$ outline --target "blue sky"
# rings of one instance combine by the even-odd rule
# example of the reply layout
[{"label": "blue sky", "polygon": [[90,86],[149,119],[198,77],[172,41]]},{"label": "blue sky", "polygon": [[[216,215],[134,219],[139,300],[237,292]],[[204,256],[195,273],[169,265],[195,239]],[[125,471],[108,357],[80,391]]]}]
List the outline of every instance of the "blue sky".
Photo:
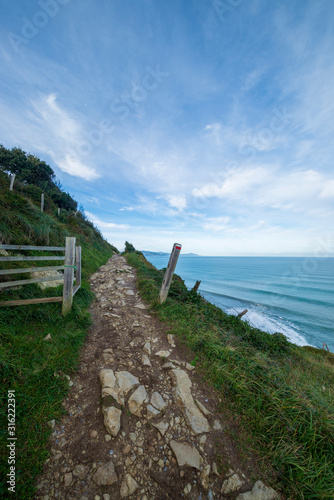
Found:
[{"label": "blue sky", "polygon": [[334,49],[334,5],[332,0],[307,1],[221,0],[59,0],[23,1],[1,0],[0,142],[7,147],[18,146],[50,163],[65,190],[72,194],[108,240],[122,250],[127,239],[139,249],[169,251],[175,241],[182,243],[184,252],[194,252],[203,255],[309,255],[333,252],[334,186]]}]

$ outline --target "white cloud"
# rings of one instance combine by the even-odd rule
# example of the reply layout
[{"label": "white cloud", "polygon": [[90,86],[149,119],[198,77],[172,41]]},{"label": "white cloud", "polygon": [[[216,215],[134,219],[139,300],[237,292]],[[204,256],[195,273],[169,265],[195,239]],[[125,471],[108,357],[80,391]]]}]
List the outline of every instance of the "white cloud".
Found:
[{"label": "white cloud", "polygon": [[192,192],[194,197],[204,198],[219,197],[219,198],[226,197],[235,197],[237,198],[244,193],[257,185],[263,184],[265,180],[270,176],[268,170],[263,167],[259,167],[253,168],[246,169],[242,168],[234,169],[229,172],[225,172],[225,181],[220,185],[218,183],[209,183],[204,185],[200,188],[195,188]]},{"label": "white cloud", "polygon": [[77,158],[66,154],[65,157],[59,157],[59,160],[55,155],[55,161],[60,169],[65,172],[76,177],[80,177],[87,180],[92,180],[99,177],[95,170],[88,167],[84,164]]},{"label": "white cloud", "polygon": [[185,197],[181,196],[169,195],[167,197],[168,202],[171,207],[176,208],[180,211],[184,210],[187,206],[187,202]]},{"label": "white cloud", "polygon": [[222,198],[240,200],[244,206],[263,206],[286,210],[302,210],[313,211],[324,207],[334,195],[334,176],[329,176],[312,169],[287,172],[277,168],[270,168],[259,167],[255,168],[240,168],[226,174],[225,180],[221,183],[208,183],[199,188],[195,188],[192,192],[194,197],[205,198]]},{"label": "white cloud", "polygon": [[98,228],[109,229],[121,230],[125,230],[129,229],[130,226],[126,224],[119,224],[111,222],[107,222],[103,221],[96,216],[92,213],[87,211],[85,211],[85,213],[89,220],[91,220]]},{"label": "white cloud", "polygon": [[218,217],[214,217],[208,218],[204,221],[203,220],[202,226],[206,231],[219,232],[224,230],[228,227],[228,223],[231,221],[230,217],[227,217],[222,216]]}]

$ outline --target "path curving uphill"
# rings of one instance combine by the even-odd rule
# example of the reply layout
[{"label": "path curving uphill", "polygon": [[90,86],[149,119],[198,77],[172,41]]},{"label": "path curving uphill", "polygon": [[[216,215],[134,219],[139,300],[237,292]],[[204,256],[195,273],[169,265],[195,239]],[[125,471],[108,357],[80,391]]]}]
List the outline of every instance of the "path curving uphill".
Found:
[{"label": "path curving uphill", "polygon": [[[54,425],[50,446],[51,450],[43,476],[39,479],[36,498],[47,500],[55,499],[108,500],[124,498],[146,500],[208,499],[273,500],[280,497],[273,489],[250,479],[255,471],[253,464],[242,464],[236,446],[225,430],[225,424],[218,410],[219,398],[203,381],[189,362],[189,354],[177,339],[167,333],[167,328],[149,314],[136,289],[135,271],[122,256],[115,255],[91,277],[91,286],[97,298],[91,309],[93,322],[88,339],[81,353],[80,368],[71,382],[72,387],[64,405],[66,414],[60,422]],[[222,468],[220,458],[224,454],[230,467]]]}]

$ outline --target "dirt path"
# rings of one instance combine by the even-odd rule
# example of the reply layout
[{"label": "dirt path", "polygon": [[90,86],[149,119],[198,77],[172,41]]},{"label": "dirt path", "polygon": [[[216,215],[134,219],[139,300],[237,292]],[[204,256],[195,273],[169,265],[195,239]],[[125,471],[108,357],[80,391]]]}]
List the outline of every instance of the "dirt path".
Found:
[{"label": "dirt path", "polygon": [[[251,479],[256,467],[251,463],[241,468],[237,448],[224,429],[226,424],[217,410],[219,400],[213,391],[205,385],[188,361],[192,358],[177,340],[167,335],[167,328],[148,313],[136,290],[135,270],[128,266],[124,257],[115,255],[91,277],[91,286],[98,299],[91,308],[93,323],[89,337],[81,353],[80,368],[73,380],[69,396],[64,403],[67,413],[60,423],[55,424],[50,444],[51,454],[45,466],[45,471],[38,484],[37,498],[47,500],[55,498],[63,499],[102,500],[127,498],[141,500],[186,498],[200,500],[208,499],[271,500],[278,497],[273,490]],[[224,472],[219,473],[219,459],[223,455]]]}]

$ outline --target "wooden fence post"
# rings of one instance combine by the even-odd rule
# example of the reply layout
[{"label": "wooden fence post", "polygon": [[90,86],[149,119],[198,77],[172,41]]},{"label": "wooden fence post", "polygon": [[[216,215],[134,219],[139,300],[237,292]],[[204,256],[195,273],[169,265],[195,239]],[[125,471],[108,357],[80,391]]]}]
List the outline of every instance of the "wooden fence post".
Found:
[{"label": "wooden fence post", "polygon": [[80,287],[81,285],[81,246],[77,246],[76,249],[76,272],[75,276],[76,280],[76,287]]},{"label": "wooden fence post", "polygon": [[60,207],[58,207],[58,216],[60,216]]},{"label": "wooden fence post", "polygon": [[181,249],[183,245],[176,243],[174,243],[167,268],[165,274],[159,294],[159,298],[161,305],[166,299],[168,294],[172,279],[176,266]]},{"label": "wooden fence post", "polygon": [[41,198],[41,210],[43,213],[44,209],[44,193],[42,193]]},{"label": "wooden fence post", "polygon": [[74,271],[75,251],[75,247],[76,237],[66,237],[65,256],[65,263],[63,293],[62,313],[67,314],[71,310],[73,299],[73,283]]},{"label": "wooden fence post", "polygon": [[13,189],[13,187],[15,179],[16,174],[14,174],[16,173],[12,174],[10,184],[10,188],[9,188],[11,192]]}]

